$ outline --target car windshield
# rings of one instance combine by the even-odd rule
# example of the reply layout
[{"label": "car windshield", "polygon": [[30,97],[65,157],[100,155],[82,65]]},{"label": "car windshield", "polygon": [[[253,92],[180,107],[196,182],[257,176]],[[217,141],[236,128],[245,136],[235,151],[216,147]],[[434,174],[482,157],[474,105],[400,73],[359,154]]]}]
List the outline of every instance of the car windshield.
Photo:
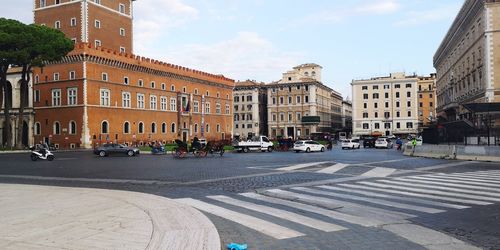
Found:
[{"label": "car windshield", "polygon": [[305,142],[301,141],[297,141],[297,142],[294,143],[296,144],[303,144]]}]

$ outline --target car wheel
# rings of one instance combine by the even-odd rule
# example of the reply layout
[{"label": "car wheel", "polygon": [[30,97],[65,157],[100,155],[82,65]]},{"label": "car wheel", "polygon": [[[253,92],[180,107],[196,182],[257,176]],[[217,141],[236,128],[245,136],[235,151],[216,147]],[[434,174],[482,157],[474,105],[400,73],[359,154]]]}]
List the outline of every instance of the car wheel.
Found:
[{"label": "car wheel", "polygon": [[352,148],[353,149],[356,147],[353,145]]},{"label": "car wheel", "polygon": [[358,145],[358,149],[360,149],[360,145]]},{"label": "car wheel", "polygon": [[323,147],[321,147],[320,151],[323,152],[325,151],[325,148]]},{"label": "car wheel", "polygon": [[130,156],[134,156],[135,154],[132,150],[128,150],[130,151],[127,151],[127,155]]},{"label": "car wheel", "polygon": [[100,157],[105,157],[106,156],[106,152],[104,151],[100,151],[99,154]]},{"label": "car wheel", "polygon": [[55,157],[53,155],[49,155],[48,157],[47,155],[47,160],[49,161],[53,161]]},{"label": "car wheel", "polygon": [[269,146],[267,150],[269,152],[273,152],[273,147]]},{"label": "car wheel", "polygon": [[248,147],[244,147],[243,150],[244,153],[248,153],[249,150]]},{"label": "car wheel", "polygon": [[35,154],[31,154],[31,160],[33,161],[37,161],[38,160],[38,156]]},{"label": "car wheel", "polygon": [[309,153],[311,151],[310,148],[306,148],[306,152]]}]

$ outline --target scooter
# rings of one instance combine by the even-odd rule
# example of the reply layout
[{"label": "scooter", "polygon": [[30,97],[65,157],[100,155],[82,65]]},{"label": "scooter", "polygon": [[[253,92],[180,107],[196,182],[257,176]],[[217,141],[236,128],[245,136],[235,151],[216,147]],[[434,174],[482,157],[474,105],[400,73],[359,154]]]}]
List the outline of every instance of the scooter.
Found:
[{"label": "scooter", "polygon": [[151,153],[154,154],[166,154],[166,151],[164,146],[160,146],[158,147],[152,147]]},{"label": "scooter", "polygon": [[55,157],[52,152],[48,149],[45,149],[45,154],[43,154],[37,150],[36,151],[33,147],[32,149],[31,155],[31,159],[32,161],[36,161],[39,159],[45,160],[52,161],[56,158]]}]

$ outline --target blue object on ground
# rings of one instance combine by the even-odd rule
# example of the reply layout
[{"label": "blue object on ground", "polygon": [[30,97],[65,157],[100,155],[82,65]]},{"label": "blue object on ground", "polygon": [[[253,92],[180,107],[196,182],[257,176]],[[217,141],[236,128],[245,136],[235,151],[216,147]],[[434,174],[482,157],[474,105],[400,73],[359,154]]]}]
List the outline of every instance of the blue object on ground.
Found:
[{"label": "blue object on ground", "polygon": [[227,248],[230,250],[246,250],[247,248],[247,244],[246,244],[231,243],[227,245]]}]

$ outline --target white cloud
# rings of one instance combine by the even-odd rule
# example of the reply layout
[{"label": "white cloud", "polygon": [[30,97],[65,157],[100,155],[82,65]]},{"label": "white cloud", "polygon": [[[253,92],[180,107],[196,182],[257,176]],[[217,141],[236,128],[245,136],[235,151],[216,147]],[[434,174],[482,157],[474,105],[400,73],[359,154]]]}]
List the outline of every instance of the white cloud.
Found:
[{"label": "white cloud", "polygon": [[172,49],[167,48],[162,54],[165,55],[163,59],[168,62],[216,74],[221,73],[228,77],[238,80],[245,80],[250,78],[268,82],[273,80],[277,80],[281,78],[281,73],[302,62],[303,54],[299,53],[290,53],[279,51],[273,47],[273,44],[258,34],[253,32],[239,32],[236,36],[228,40],[222,41],[212,44],[194,44],[186,45]]},{"label": "white cloud", "polygon": [[382,0],[380,1],[372,2],[358,6],[355,11],[356,12],[360,14],[373,14],[380,15],[393,13],[397,11],[400,7],[399,3],[395,0]]},{"label": "white cloud", "polygon": [[444,5],[440,7],[428,10],[418,11],[411,11],[406,14],[405,18],[401,20],[394,23],[394,25],[399,27],[414,26],[440,21],[453,19],[457,14],[463,3],[456,3],[451,5]]}]

